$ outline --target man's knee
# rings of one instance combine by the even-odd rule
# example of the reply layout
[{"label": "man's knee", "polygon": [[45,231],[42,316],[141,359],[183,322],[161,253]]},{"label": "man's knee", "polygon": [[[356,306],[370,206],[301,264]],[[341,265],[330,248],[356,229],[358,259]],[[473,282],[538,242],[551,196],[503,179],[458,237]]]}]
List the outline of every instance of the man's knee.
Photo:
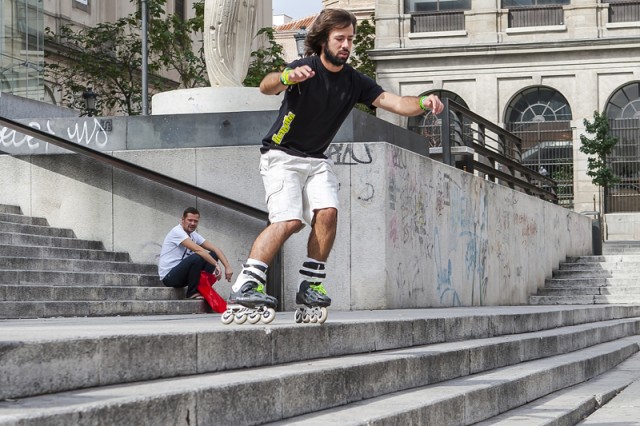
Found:
[{"label": "man's knee", "polygon": [[287,221],[274,223],[274,225],[278,226],[283,232],[285,234],[288,236],[298,232],[304,228],[304,224],[300,220],[294,219],[296,220],[291,220]]},{"label": "man's knee", "polygon": [[320,209],[315,212],[313,221],[313,225],[321,226],[324,228],[333,228],[337,226],[337,218],[338,212],[336,208],[327,208],[323,209]]}]

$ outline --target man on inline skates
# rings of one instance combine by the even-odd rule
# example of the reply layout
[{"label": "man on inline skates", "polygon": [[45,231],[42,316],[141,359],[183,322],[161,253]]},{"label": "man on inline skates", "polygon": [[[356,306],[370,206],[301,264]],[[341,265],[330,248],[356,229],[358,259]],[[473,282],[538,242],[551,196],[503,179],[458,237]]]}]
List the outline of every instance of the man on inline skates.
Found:
[{"label": "man on inline skates", "polygon": [[[261,93],[273,95],[286,91],[277,119],[263,140],[260,168],[265,188],[270,224],[255,240],[248,259],[232,287],[229,304],[238,304],[249,308],[274,309],[278,300],[265,294],[266,272],[270,262],[288,238],[303,228],[306,223],[311,225],[307,256],[300,268],[300,285],[295,302],[312,308],[317,321],[322,322],[326,319],[326,308],[332,303],[323,285],[326,278],[325,266],[336,235],[338,208],[338,181],[332,169],[332,163],[323,153],[356,103],[377,107],[405,116],[417,116],[429,109],[438,115],[444,106],[436,96],[400,96],[385,91],[372,79],[360,73],[347,64],[353,45],[356,28],[356,17],[343,9],[325,9],[319,14],[309,31],[305,41],[305,57],[292,62],[283,72],[273,72],[264,77],[260,85]],[[296,311],[296,321],[301,322],[300,311]],[[223,322],[229,322],[229,316],[223,317]]]}]

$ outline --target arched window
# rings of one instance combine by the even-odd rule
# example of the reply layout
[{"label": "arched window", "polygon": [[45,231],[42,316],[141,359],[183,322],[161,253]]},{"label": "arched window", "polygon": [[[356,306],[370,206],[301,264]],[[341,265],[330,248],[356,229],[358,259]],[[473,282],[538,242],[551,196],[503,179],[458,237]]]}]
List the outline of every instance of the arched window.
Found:
[{"label": "arched window", "polygon": [[606,114],[609,119],[640,119],[640,82],[633,82],[622,87],[615,92],[611,97],[606,107]]},{"label": "arched window", "polygon": [[560,204],[569,208],[573,208],[573,137],[571,127],[572,112],[564,96],[553,88],[541,86],[536,86],[524,90],[514,96],[507,108],[505,114],[505,125],[508,130],[522,139],[522,160],[523,164],[543,174],[548,175],[558,183],[558,194]]},{"label": "arched window", "polygon": [[640,80],[625,85],[616,90],[611,96],[605,107],[605,115],[609,120],[610,132],[618,140],[611,154],[607,158],[610,169],[620,182],[607,189],[605,208],[605,213],[624,212],[640,212]]},{"label": "arched window", "polygon": [[[420,116],[410,117],[408,120],[407,128],[412,131],[422,135],[426,138],[429,144],[429,147],[437,147],[441,146],[441,119],[440,115],[435,115],[429,112]],[[459,96],[453,92],[445,90],[438,90],[421,94],[420,96],[423,96],[433,94],[437,96],[442,100],[446,98],[451,100],[461,105],[466,108],[468,108],[467,103]]]}]

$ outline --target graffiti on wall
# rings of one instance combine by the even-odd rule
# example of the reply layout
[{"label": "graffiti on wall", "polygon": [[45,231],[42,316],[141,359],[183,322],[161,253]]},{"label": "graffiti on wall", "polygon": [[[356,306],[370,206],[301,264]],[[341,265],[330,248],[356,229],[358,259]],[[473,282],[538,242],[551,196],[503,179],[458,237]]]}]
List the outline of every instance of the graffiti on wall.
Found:
[{"label": "graffiti on wall", "polygon": [[333,161],[335,165],[351,165],[370,164],[374,161],[368,144],[354,143],[337,143],[330,145],[326,153],[326,156]]},{"label": "graffiti on wall", "polygon": [[[27,124],[34,129],[41,130],[47,134],[59,136],[81,145],[89,146],[93,145],[96,148],[105,148],[109,140],[108,134],[104,124],[110,122],[94,118],[91,120],[82,120],[67,126],[62,126],[62,130],[61,134],[57,134],[55,130],[58,127],[53,119],[48,119],[42,123],[37,121],[32,121]],[[25,147],[30,151],[35,151],[44,146],[45,153],[48,153],[50,143],[43,142],[31,136],[23,134],[7,127],[0,127],[0,146],[7,148],[18,148]]]}]

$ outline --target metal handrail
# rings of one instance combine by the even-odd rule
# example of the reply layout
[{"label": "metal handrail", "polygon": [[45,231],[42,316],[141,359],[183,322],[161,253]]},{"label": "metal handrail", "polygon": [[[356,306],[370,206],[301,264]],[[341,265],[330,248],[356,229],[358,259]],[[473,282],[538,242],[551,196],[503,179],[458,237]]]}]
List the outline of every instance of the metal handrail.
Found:
[{"label": "metal handrail", "polygon": [[[473,174],[476,170],[484,174],[493,181],[499,179],[512,188],[519,187],[527,193],[557,203],[557,184],[554,180],[527,167],[520,162],[521,156],[521,141],[518,137],[450,99],[446,98],[442,100],[445,106],[442,116],[442,150],[443,162],[454,167],[456,162],[455,156],[452,152],[452,136],[455,136],[457,141],[471,150],[464,154],[464,170]],[[487,129],[495,134],[503,152],[498,151],[486,145],[485,141]],[[464,131],[465,119],[469,124],[474,123],[478,126],[477,139],[471,134],[467,135]],[[489,161],[490,166],[474,159],[474,154]],[[498,165],[510,171],[512,174],[496,169]],[[462,133],[458,128],[463,128]]]},{"label": "metal handrail", "polygon": [[[268,222],[268,212],[231,199],[144,167],[67,140],[58,136],[0,116],[0,124],[6,127],[48,143],[88,157],[100,162],[131,173],[176,190],[183,192],[254,218]],[[268,282],[276,284],[267,287],[269,294],[281,300],[283,292],[282,271],[282,249],[274,258],[271,266],[268,271]]]}]

